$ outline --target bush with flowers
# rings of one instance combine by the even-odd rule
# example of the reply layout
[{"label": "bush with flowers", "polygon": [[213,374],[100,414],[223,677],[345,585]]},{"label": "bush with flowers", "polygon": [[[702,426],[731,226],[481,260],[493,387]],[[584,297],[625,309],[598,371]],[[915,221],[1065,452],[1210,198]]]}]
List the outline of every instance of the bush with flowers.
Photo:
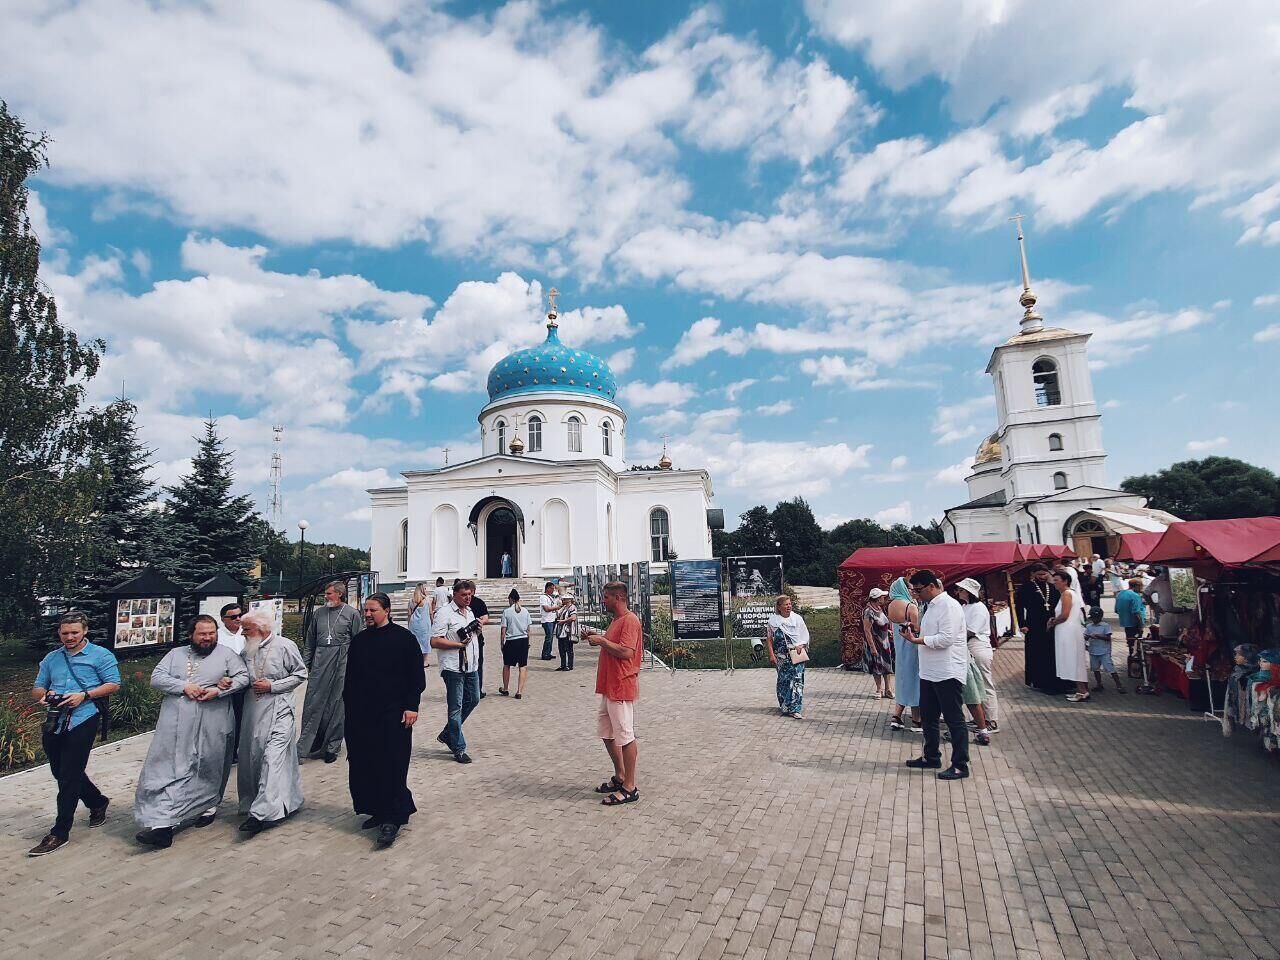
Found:
[{"label": "bush with flowers", "polygon": [[39,705],[32,701],[10,697],[0,701],[0,770],[8,770],[31,763],[36,759],[40,746],[40,726],[42,715]]}]

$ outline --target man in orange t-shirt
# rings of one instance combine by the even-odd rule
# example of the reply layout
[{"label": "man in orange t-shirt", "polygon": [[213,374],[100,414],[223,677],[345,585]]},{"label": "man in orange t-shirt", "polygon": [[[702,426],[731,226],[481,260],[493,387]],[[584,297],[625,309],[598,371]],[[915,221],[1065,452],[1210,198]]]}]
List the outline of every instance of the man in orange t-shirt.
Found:
[{"label": "man in orange t-shirt", "polygon": [[615,618],[605,633],[586,627],[583,632],[590,644],[600,648],[596,687],[598,697],[597,728],[614,767],[614,777],[596,788],[596,792],[608,794],[601,803],[609,807],[637,801],[640,795],[635,782],[638,749],[634,731],[634,705],[638,697],[638,680],[643,654],[643,634],[639,617],[629,609],[627,586],[620,582],[610,582],[603,589],[604,608]]}]

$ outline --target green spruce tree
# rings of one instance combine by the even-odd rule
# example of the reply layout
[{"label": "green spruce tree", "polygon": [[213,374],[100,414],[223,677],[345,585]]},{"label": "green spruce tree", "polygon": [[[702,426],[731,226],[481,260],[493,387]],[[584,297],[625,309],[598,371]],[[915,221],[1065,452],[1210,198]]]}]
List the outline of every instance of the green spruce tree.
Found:
[{"label": "green spruce tree", "polygon": [[250,497],[233,495],[234,473],[234,456],[217,432],[215,420],[205,421],[204,436],[197,438],[198,448],[189,472],[176,485],[166,488],[167,501],[160,522],[160,538],[164,549],[157,559],[157,567],[183,586],[192,587],[221,571],[248,585],[249,573],[261,552],[261,523]]}]

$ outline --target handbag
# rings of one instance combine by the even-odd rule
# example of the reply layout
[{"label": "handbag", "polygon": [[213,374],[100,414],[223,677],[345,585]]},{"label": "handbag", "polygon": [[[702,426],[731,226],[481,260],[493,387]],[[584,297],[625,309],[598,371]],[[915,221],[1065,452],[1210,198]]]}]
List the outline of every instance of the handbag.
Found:
[{"label": "handbag", "polygon": [[809,656],[807,650],[807,646],[788,647],[788,653],[790,661],[793,665],[803,664],[809,660]]}]

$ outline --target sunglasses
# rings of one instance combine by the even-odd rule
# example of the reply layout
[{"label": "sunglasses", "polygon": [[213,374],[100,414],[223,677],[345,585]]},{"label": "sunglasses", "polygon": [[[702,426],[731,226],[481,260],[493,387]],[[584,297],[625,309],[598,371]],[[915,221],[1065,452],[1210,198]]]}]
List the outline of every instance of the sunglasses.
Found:
[{"label": "sunglasses", "polygon": [[242,618],[242,614],[227,614],[229,615],[224,615],[223,619],[230,620],[238,620]]}]

